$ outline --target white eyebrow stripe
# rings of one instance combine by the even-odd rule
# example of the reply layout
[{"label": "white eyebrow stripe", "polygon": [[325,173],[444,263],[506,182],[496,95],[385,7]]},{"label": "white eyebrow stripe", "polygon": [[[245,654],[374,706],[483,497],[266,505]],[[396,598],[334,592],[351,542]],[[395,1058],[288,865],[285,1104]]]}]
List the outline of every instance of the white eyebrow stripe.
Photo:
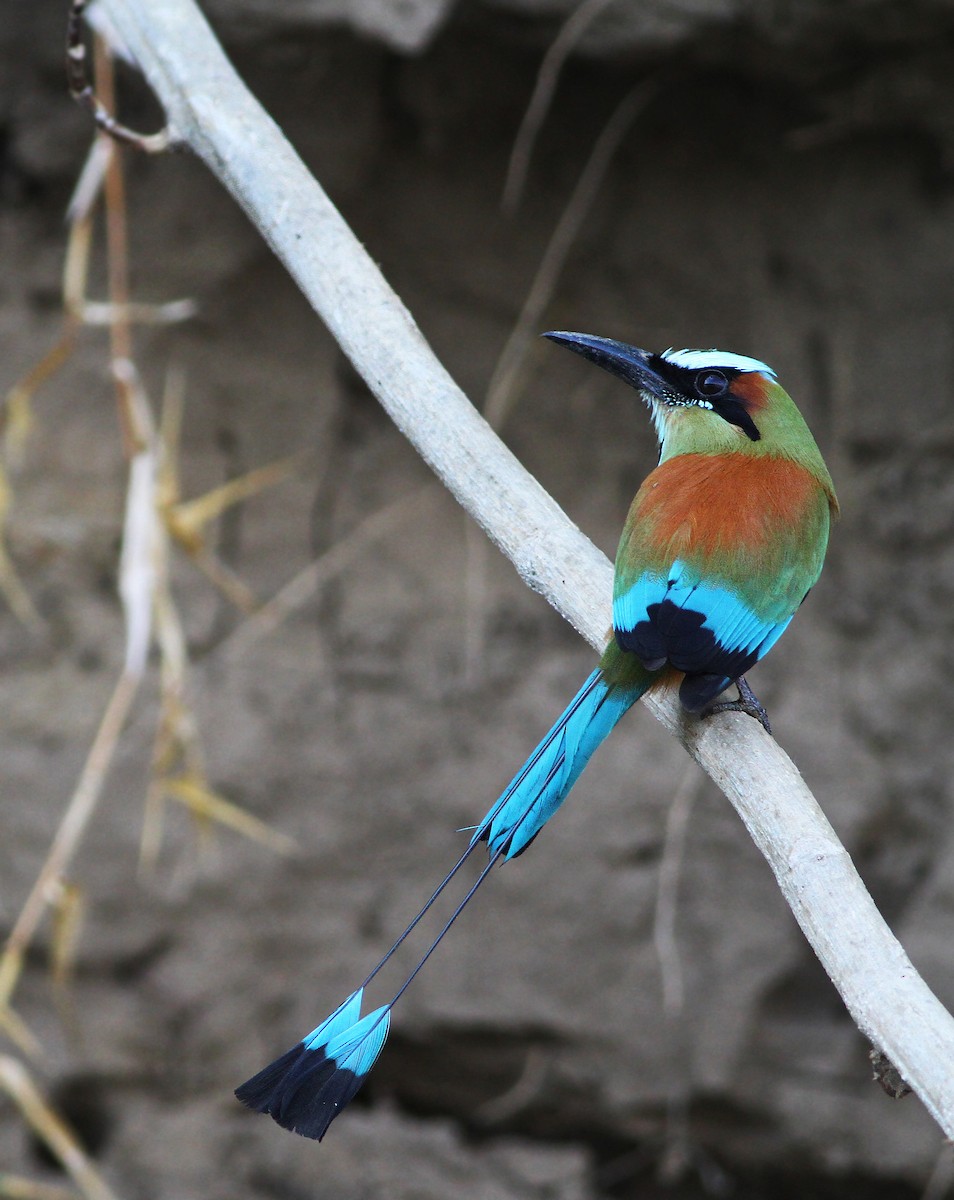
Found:
[{"label": "white eyebrow stripe", "polygon": [[717,368],[721,366],[742,371],[759,371],[773,380],[777,378],[775,371],[762,361],[749,357],[721,351],[716,349],[704,350],[694,350],[688,349],[676,350],[670,348],[661,353],[661,357],[674,365],[691,369],[699,369],[707,367]]}]

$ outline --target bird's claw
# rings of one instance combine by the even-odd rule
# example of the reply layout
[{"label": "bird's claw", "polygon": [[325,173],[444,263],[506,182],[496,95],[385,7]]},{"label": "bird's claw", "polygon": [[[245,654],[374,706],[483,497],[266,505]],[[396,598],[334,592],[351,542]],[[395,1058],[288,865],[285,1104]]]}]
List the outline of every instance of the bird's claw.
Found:
[{"label": "bird's claw", "polygon": [[699,715],[704,719],[721,712],[730,711],[740,712],[756,719],[771,737],[772,729],[767,712],[751,688],[744,676],[740,676],[735,682],[739,692],[739,699],[735,701],[722,701],[712,704]]}]

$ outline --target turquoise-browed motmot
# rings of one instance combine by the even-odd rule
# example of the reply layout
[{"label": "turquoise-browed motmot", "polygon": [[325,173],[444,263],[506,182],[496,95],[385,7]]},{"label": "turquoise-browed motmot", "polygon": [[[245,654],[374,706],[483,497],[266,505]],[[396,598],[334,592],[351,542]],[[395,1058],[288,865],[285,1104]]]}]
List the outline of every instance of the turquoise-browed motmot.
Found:
[{"label": "turquoise-browed motmot", "polygon": [[[768,366],[755,359],[716,351],[670,350],[656,355],[607,338],[557,331],[546,335],[628,382],[650,407],[660,444],[659,463],[643,483],[630,508],[614,564],[613,635],[598,666],[473,833],[467,849],[393,947],[356,991],[305,1039],[236,1090],[240,1100],[286,1127],[318,1140],[359,1089],[385,1043],[393,1007],[496,862],[521,854],[562,803],[590,758],[629,707],[652,688],[673,686],[685,711],[705,715],[730,707],[749,712],[769,728],[766,716],[743,676],[777,641],[820,573],[837,504],[830,475],[803,418]],[[361,1017],[363,993],[482,841],[488,843],[489,861],[390,1002]],[[715,703],[732,681],[739,684],[740,701]]]}]

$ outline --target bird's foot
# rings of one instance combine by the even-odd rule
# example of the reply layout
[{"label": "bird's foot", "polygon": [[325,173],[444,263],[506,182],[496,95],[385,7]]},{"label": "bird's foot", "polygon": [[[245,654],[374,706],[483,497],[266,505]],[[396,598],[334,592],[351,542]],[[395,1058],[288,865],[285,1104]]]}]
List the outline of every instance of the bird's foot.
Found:
[{"label": "bird's foot", "polygon": [[740,676],[735,682],[739,692],[739,699],[735,701],[722,701],[711,705],[700,714],[702,718],[707,718],[721,712],[730,711],[742,712],[757,720],[771,737],[772,730],[767,712],[751,688],[744,676]]}]

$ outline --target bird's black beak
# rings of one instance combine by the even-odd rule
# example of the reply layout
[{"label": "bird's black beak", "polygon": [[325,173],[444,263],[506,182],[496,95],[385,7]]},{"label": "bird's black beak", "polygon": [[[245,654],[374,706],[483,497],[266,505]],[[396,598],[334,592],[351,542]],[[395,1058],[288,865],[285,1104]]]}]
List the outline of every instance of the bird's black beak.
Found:
[{"label": "bird's black beak", "polygon": [[633,387],[658,399],[662,399],[671,389],[651,365],[652,355],[643,350],[616,340],[587,334],[561,331],[550,331],[541,335],[566,346],[573,351],[620,378]]}]

